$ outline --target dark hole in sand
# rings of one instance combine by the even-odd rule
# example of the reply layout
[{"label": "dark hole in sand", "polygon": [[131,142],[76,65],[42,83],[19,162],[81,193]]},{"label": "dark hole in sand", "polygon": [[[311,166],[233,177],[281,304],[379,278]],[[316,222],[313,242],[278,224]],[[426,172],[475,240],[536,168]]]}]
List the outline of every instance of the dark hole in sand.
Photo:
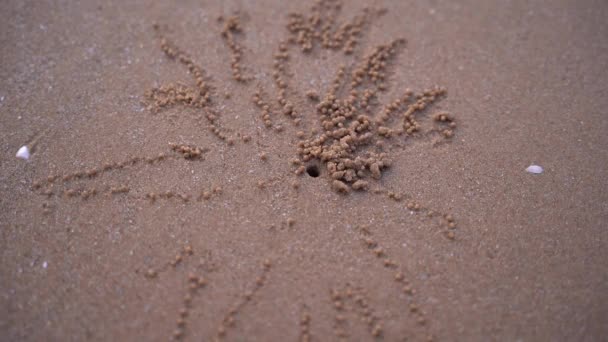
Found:
[{"label": "dark hole in sand", "polygon": [[321,174],[317,165],[309,165],[306,169],[307,174],[312,177],[315,178],[319,176]]}]

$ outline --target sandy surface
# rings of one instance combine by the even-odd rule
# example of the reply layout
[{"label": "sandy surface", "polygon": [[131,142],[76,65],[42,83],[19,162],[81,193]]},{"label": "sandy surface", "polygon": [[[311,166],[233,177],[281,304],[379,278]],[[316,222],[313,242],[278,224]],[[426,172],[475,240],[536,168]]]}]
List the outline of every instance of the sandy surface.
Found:
[{"label": "sandy surface", "polygon": [[[608,334],[608,178],[605,170],[608,164],[608,7],[604,1],[431,1],[425,4],[401,1],[373,1],[373,7],[387,11],[366,26],[352,55],[316,47],[307,55],[292,45],[287,66],[288,95],[303,123],[298,129],[285,114],[271,113],[282,132],[266,128],[251,96],[260,88],[274,107],[278,92],[273,77],[273,57],[287,33],[289,12],[309,13],[310,2],[234,1],[127,2],[63,1],[5,1],[0,12],[0,339],[5,341],[168,340],[177,333],[183,340],[273,341],[310,340],[404,340],[600,341]],[[397,38],[408,39],[387,68],[387,90],[379,93],[377,103],[386,104],[409,88],[417,92],[436,84],[447,88],[449,94],[421,115],[428,129],[433,113],[445,109],[455,118],[454,136],[439,144],[432,135],[418,134],[385,139],[393,163],[378,180],[370,179],[371,191],[334,192],[323,164],[320,177],[296,176],[289,160],[297,156],[298,131],[320,126],[314,104],[303,95],[309,90],[326,93],[340,64],[356,66],[368,50]],[[209,121],[200,118],[201,109],[178,105],[153,112],[146,107],[146,91],[173,82],[195,85],[188,68],[162,53],[155,22],[163,34],[202,67],[222,130],[236,141],[232,147],[209,131]],[[239,14],[242,31],[234,39],[242,48],[242,73],[254,79],[243,83],[232,79],[230,51],[216,17]],[[201,147],[203,158],[188,161],[168,147],[169,142]],[[363,1],[349,1],[337,20],[348,20],[362,11]],[[35,140],[38,144],[29,162],[14,157],[19,147]],[[532,162],[545,168],[540,176],[524,172]],[[154,158],[163,152],[167,157],[152,163],[134,158]],[[454,218],[455,227],[448,227],[447,214]],[[202,278],[207,283],[190,290]],[[421,209],[408,209],[415,202]]]}]

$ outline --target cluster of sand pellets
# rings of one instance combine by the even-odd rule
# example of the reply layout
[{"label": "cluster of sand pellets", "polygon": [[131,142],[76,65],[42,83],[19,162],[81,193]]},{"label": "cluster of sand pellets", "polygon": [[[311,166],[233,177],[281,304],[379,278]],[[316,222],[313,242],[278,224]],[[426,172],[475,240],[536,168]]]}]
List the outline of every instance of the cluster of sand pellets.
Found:
[{"label": "cluster of sand pellets", "polygon": [[351,21],[340,23],[336,20],[342,6],[342,2],[335,0],[316,0],[312,7],[309,14],[290,13],[287,27],[290,34],[290,40],[299,46],[303,52],[310,52],[316,43],[324,48],[337,50],[342,49],[344,53],[348,54],[352,53],[359,41],[362,30],[368,22],[371,14],[369,9],[366,9],[362,15],[355,16]]},{"label": "cluster of sand pellets", "polygon": [[[349,97],[343,101],[330,93],[317,106],[317,113],[324,133],[305,138],[305,134],[297,135],[302,138],[298,145],[297,154],[303,163],[315,163],[324,165],[333,187],[338,192],[347,193],[353,190],[369,190],[369,180],[379,180],[384,170],[390,167],[392,162],[388,152],[384,152],[385,140],[402,137],[405,139],[421,129],[414,116],[445,93],[445,89],[437,87],[415,95],[416,101],[410,104],[410,93],[386,106],[376,119],[368,115],[370,109],[369,98],[373,96],[373,91],[365,90],[361,96],[356,90],[352,90]],[[393,130],[385,125],[392,113],[401,108],[407,108],[403,113],[403,126]],[[447,112],[436,116],[438,122],[447,123],[448,127],[439,131],[447,138],[451,138],[455,124],[453,119]],[[374,82],[383,78],[382,69],[371,68],[369,72],[374,74],[370,79]],[[295,173],[302,174],[301,166]],[[380,63],[387,62],[383,59]]]},{"label": "cluster of sand pellets", "polygon": [[[399,97],[380,108],[378,101],[379,93],[388,90],[388,72],[398,53],[407,43],[401,38],[377,46],[349,66],[340,65],[331,86],[321,98],[315,89],[306,94],[311,101],[317,102],[315,118],[308,134],[303,130],[296,132],[298,139],[296,150],[298,161],[294,163],[296,175],[303,175],[309,167],[321,167],[321,172],[330,182],[331,188],[340,193],[370,190],[371,182],[380,180],[385,170],[391,166],[390,147],[411,138],[435,136],[434,144],[453,138],[456,123],[454,117],[446,111],[440,111],[432,115],[432,128],[425,129],[422,121],[432,105],[447,95],[447,89],[437,86],[417,92],[406,88]],[[292,121],[295,127],[301,126],[305,118],[302,114],[305,109],[296,107],[295,91],[289,81],[292,77],[289,70],[290,47],[297,46],[305,53],[315,49],[342,50],[348,54],[352,53],[373,19],[383,12],[366,9],[349,21],[339,22],[338,17],[343,3],[336,0],[317,0],[308,13],[293,13],[289,15],[287,27],[288,38],[278,43],[278,48],[273,57],[272,76],[275,84],[277,108],[267,100],[261,85],[253,94],[252,101],[261,111],[261,120],[266,127],[281,133],[285,128],[273,116],[274,112],[281,113]],[[219,115],[210,109],[210,88],[204,81],[202,69],[196,65],[188,55],[164,37],[158,25],[154,27],[160,38],[162,51],[172,59],[176,59],[186,66],[195,79],[198,88],[193,89],[181,84],[151,90],[145,94],[153,110],[180,103],[204,109],[212,132],[231,145],[235,140],[228,137],[216,124]],[[244,81],[241,65],[243,47],[236,41],[236,36],[243,33],[239,15],[227,18],[219,17],[223,25],[222,36],[231,51],[233,77],[238,81]]]},{"label": "cluster of sand pellets", "polygon": [[145,92],[144,96],[148,100],[149,104],[148,110],[154,111],[158,111],[159,109],[177,105],[185,105],[200,108],[204,107],[209,98],[206,92],[204,97],[200,95],[200,90],[188,87],[188,86],[180,82],[176,83],[171,83],[167,85],[151,89]]},{"label": "cluster of sand pellets", "polygon": [[260,274],[256,279],[255,283],[252,289],[246,291],[241,295],[239,299],[229,310],[222,320],[217,330],[216,336],[216,340],[221,340],[225,338],[229,329],[235,326],[236,322],[236,317],[245,305],[246,306],[252,300],[255,295],[264,285],[266,283],[268,274],[272,266],[271,260],[265,259],[262,264],[262,270]]},{"label": "cluster of sand pellets", "polygon": [[347,328],[347,324],[349,316],[357,319],[367,325],[367,329],[372,338],[380,340],[383,336],[383,325],[379,316],[371,306],[365,289],[361,287],[355,287],[350,284],[346,284],[342,289],[331,289],[330,294],[336,314],[334,318],[334,333],[337,339],[341,341],[346,341],[349,337]]},{"label": "cluster of sand pellets", "polygon": [[161,50],[171,59],[176,60],[185,65],[195,81],[196,87],[194,88],[181,84],[171,84],[157,88],[153,88],[145,93],[145,96],[149,102],[149,110],[158,111],[159,109],[178,104],[182,104],[200,108],[206,107],[210,102],[211,95],[209,86],[204,79],[204,73],[202,68],[193,62],[192,58],[164,36],[159,25],[155,24],[154,29],[159,38]]},{"label": "cluster of sand pellets", "polygon": [[[381,110],[377,109],[378,92],[387,91],[387,73],[399,50],[405,46],[405,39],[396,39],[386,44],[378,45],[353,66],[348,76],[344,65],[339,66],[334,80],[325,95],[316,107],[318,126],[311,128],[309,135],[303,131],[296,132],[300,140],[297,145],[298,160],[294,163],[296,175],[303,175],[307,167],[323,165],[332,187],[337,192],[348,193],[352,190],[364,191],[370,189],[370,181],[380,179],[384,171],[391,166],[391,159],[385,145],[391,144],[391,139],[405,139],[438,133],[445,139],[451,138],[456,124],[452,115],[446,112],[437,113],[433,118],[438,125],[424,132],[418,119],[432,104],[446,95],[446,89],[438,86],[415,93],[409,89],[405,89],[403,96],[392,101]],[[312,7],[309,14],[291,14],[287,27],[290,37],[287,42],[279,42],[279,51],[274,57],[274,70],[273,75],[278,92],[278,101],[284,113],[294,119],[297,127],[301,120],[287,94],[289,76],[286,65],[289,60],[289,45],[299,45],[304,52],[312,51],[317,46],[326,49],[344,48],[346,52],[351,52],[366,25],[374,15],[370,9],[350,21],[339,26],[336,19],[341,7],[340,1],[318,0]],[[263,118],[267,126],[271,126],[269,111],[270,106],[261,99],[258,91],[254,96],[254,103],[264,110]],[[313,90],[305,95],[312,101],[316,101],[321,97]],[[401,113],[402,121],[399,125],[391,118]]]},{"label": "cluster of sand pellets", "polygon": [[240,20],[240,16],[231,16],[225,19],[221,15],[218,19],[218,21],[223,22],[223,28],[221,32],[222,37],[230,49],[231,51],[231,67],[233,79],[239,82],[245,82],[249,79],[243,75],[243,70],[241,63],[243,52],[242,46],[237,42],[235,37],[242,34],[243,31]]}]

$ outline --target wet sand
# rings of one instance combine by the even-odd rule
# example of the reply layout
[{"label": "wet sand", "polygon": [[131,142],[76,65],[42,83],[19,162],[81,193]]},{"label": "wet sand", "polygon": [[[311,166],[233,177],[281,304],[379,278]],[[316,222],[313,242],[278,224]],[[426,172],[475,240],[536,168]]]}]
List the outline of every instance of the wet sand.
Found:
[{"label": "wet sand", "polygon": [[[601,341],[608,333],[608,232],[607,133],[608,83],[608,6],[602,2],[537,2],[433,1],[426,4],[397,1],[348,2],[339,12],[328,7],[318,11],[330,30],[308,25],[312,2],[257,1],[107,2],[6,2],[0,12],[0,190],[0,339],[10,341],[128,340],[325,341],[341,340],[536,341]],[[37,142],[28,161],[14,157],[20,147]],[[542,175],[524,171],[531,163],[544,167]]]}]

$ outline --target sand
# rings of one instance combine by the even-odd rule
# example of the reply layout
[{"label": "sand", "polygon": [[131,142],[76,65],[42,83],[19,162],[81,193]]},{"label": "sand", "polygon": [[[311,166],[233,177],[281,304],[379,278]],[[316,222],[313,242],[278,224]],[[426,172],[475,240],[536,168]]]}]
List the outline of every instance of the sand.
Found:
[{"label": "sand", "polygon": [[[340,24],[361,14],[365,5],[375,9],[352,48],[323,49],[315,38],[308,53],[306,39],[287,45],[289,12],[310,14],[311,2],[263,1],[141,1],[5,2],[0,13],[0,187],[0,339],[8,341],[132,340],[321,341],[345,340],[530,341],[601,341],[608,333],[607,168],[608,124],[608,7],[604,1],[432,1],[424,4],[399,1],[349,1],[336,18]],[[362,174],[329,168],[327,161],[298,154],[299,142],[312,141],[324,132],[317,106],[338,83],[339,99],[347,98],[350,74],[376,46],[406,39],[383,65],[386,89],[370,95],[372,117],[410,88],[415,94],[437,85],[448,93],[414,115],[420,131],[404,131],[404,106],[397,108],[388,128],[354,153],[378,152]],[[185,53],[196,68],[163,54],[161,36]],[[28,161],[15,158],[18,148],[36,141]],[[192,101],[203,87],[209,92],[209,103]],[[159,92],[176,103],[159,105],[151,94]],[[432,117],[447,112],[455,128]],[[541,175],[525,172],[532,163],[544,167]],[[340,65],[345,67],[343,78],[334,83]],[[283,41],[289,56],[277,57]],[[170,84],[184,93],[168,95]],[[196,69],[205,86],[196,85]],[[367,89],[379,86],[364,78]],[[280,97],[294,109],[285,111]],[[238,28],[229,21],[238,16]]]}]

